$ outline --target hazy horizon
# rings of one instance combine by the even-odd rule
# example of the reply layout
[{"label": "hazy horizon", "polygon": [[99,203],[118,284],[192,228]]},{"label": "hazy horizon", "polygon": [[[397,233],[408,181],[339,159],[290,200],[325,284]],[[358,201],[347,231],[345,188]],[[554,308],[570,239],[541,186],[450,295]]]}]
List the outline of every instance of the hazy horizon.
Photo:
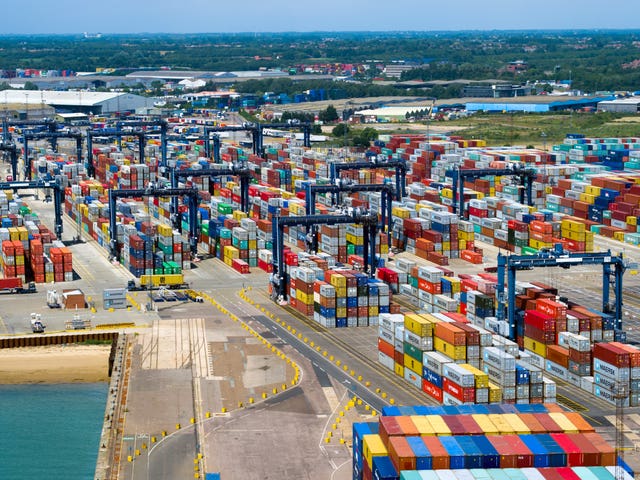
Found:
[{"label": "hazy horizon", "polygon": [[155,0],[151,6],[145,2],[127,2],[123,0],[110,0],[108,9],[103,9],[102,4],[77,0],[64,0],[64,4],[41,0],[22,0],[3,12],[4,20],[0,26],[0,35],[71,35],[84,33],[125,34],[290,33],[391,32],[549,30],[639,30],[640,3],[623,0],[611,0],[605,3],[594,0],[583,0],[579,5],[541,0],[526,7],[517,8],[512,1],[500,0],[478,2],[471,0],[459,0],[442,4],[419,3],[402,0],[391,2],[376,0],[354,0],[350,2],[332,0],[306,5],[285,0],[272,0],[268,2],[246,0],[238,6],[232,2],[219,4],[205,0],[184,0],[176,8],[176,3],[168,0]]}]

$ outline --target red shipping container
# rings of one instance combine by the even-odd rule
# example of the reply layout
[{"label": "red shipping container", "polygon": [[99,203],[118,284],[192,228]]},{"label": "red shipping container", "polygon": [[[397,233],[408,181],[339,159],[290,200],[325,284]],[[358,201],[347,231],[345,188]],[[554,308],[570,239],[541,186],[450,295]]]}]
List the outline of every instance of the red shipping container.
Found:
[{"label": "red shipping container", "polygon": [[380,416],[379,419],[379,434],[384,444],[388,445],[390,437],[395,436],[403,436],[404,434],[402,428],[398,422],[396,416]]},{"label": "red shipping container", "polygon": [[387,447],[392,463],[398,471],[407,470],[416,470],[416,458],[412,448],[407,441],[405,437],[395,436],[390,438]]},{"label": "red shipping container", "polygon": [[432,470],[438,470],[449,469],[450,465],[450,460],[448,451],[444,448],[437,436],[422,436],[421,438],[431,455],[432,459]]},{"label": "red shipping container", "polygon": [[442,289],[440,282],[429,282],[423,279],[419,278],[418,281],[418,287],[419,289],[435,295],[436,294],[442,294]]},{"label": "red shipping container", "polygon": [[466,341],[466,333],[460,328],[450,323],[446,322],[439,322],[435,324],[434,336],[439,338],[455,346],[464,346]]},{"label": "red shipping container", "polygon": [[500,456],[500,468],[531,468],[533,465],[533,456],[531,452],[528,448],[517,435],[489,435],[486,437]]},{"label": "red shipping container", "polygon": [[457,415],[442,415],[441,418],[443,419],[453,435],[464,435],[467,433],[463,424],[459,420]]},{"label": "red shipping container", "polygon": [[564,433],[552,433],[551,436],[565,452],[567,457],[567,466],[571,467],[578,466],[584,466],[584,458],[580,449],[576,444],[571,441],[572,435]]},{"label": "red shipping container", "polygon": [[629,353],[630,365],[632,368],[640,366],[640,349],[632,345],[620,343],[621,342],[610,342],[611,345],[618,347],[623,350]]},{"label": "red shipping container", "polygon": [[548,433],[564,433],[564,430],[546,413],[537,413],[532,415],[534,415],[536,420],[545,428]]},{"label": "red shipping container", "polygon": [[546,351],[546,358],[550,361],[562,366],[568,368],[569,355],[569,351],[567,348],[557,345],[548,345]]},{"label": "red shipping container", "polygon": [[[526,310],[524,317],[525,325],[531,325],[540,330],[549,331],[555,331],[555,322],[553,318],[546,314],[538,310]],[[536,306],[540,301],[541,300],[536,300]]]},{"label": "red shipping container", "polygon": [[536,310],[543,314],[555,319],[566,319],[567,309],[566,305],[554,301],[549,299],[539,299],[536,303]]},{"label": "red shipping container", "polygon": [[391,344],[380,338],[378,338],[378,350],[388,356],[392,358],[394,358],[394,346]]},{"label": "red shipping container", "polygon": [[436,386],[423,378],[422,381],[422,390],[428,395],[437,401],[437,402],[442,403],[443,400],[442,389]]},{"label": "red shipping container", "polygon": [[595,343],[593,347],[593,356],[619,368],[628,367],[630,366],[630,353],[610,343]]},{"label": "red shipping container", "polygon": [[464,388],[452,381],[447,378],[443,378],[443,386],[442,390],[447,393],[451,395],[458,400],[463,403],[468,402],[475,402],[475,387],[470,387]]}]

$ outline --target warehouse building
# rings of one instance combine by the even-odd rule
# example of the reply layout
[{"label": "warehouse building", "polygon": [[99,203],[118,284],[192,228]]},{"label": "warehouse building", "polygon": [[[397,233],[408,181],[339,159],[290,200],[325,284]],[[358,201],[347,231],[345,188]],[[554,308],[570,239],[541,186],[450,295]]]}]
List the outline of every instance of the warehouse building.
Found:
[{"label": "warehouse building", "polygon": [[625,113],[632,114],[636,114],[640,112],[640,97],[630,97],[632,98],[614,99],[600,102],[597,108],[598,112]]},{"label": "warehouse building", "polygon": [[127,93],[117,92],[56,91],[10,90],[5,90],[0,97],[0,102],[4,101],[7,104],[24,105],[24,110],[28,110],[28,117],[35,116],[36,106],[46,105],[54,108],[56,113],[70,113],[74,112],[97,115],[102,114],[109,114],[119,112],[134,112],[138,109],[151,108],[156,99]]},{"label": "warehouse building", "polygon": [[465,102],[467,112],[518,112],[545,113],[554,111],[573,110],[596,109],[601,102],[614,99],[614,96],[572,97],[562,97],[562,101],[556,97],[539,95],[541,96],[520,97],[509,100],[487,99],[470,99]]},{"label": "warehouse building", "polygon": [[464,86],[461,94],[465,97],[480,97],[497,98],[520,97],[531,95],[532,91],[532,87],[528,85],[496,84],[489,85],[477,84]]}]

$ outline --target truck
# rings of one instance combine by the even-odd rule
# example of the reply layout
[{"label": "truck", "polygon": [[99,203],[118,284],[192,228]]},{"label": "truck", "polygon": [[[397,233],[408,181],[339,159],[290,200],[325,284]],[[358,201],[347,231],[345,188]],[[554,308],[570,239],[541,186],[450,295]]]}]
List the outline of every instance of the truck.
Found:
[{"label": "truck", "polygon": [[37,313],[31,313],[31,328],[33,333],[44,333],[46,327],[43,323],[41,319],[41,315]]},{"label": "truck", "polygon": [[36,286],[34,282],[28,282],[25,287],[23,283],[21,278],[17,277],[10,277],[6,278],[0,278],[0,293],[12,294],[17,293],[21,294],[24,293],[36,293]]},{"label": "truck", "polygon": [[153,275],[143,275],[139,278],[139,282],[132,280],[128,281],[127,286],[127,290],[132,291],[136,291],[165,288],[170,289],[180,289],[189,288],[189,284],[185,282],[183,274],[155,274]]}]

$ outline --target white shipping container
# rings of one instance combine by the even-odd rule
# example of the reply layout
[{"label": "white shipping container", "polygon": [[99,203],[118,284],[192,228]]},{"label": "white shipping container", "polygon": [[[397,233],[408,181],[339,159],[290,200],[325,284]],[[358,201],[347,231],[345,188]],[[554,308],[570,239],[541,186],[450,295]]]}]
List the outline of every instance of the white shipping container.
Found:
[{"label": "white shipping container", "polygon": [[443,376],[451,380],[462,387],[475,387],[475,377],[473,373],[461,367],[454,363],[450,363],[443,366]]},{"label": "white shipping container", "polygon": [[545,371],[550,374],[563,380],[567,380],[567,374],[568,372],[566,368],[556,363],[549,360],[545,360]]},{"label": "white shipping container", "polygon": [[593,373],[599,373],[606,376],[619,381],[629,382],[630,378],[630,369],[627,367],[619,368],[602,360],[598,358],[593,358]]},{"label": "white shipping container", "polygon": [[499,369],[500,368],[485,363],[483,366],[482,371],[488,375],[490,380],[491,381],[503,387],[515,387],[515,370],[510,371],[506,371]]},{"label": "white shipping container", "polygon": [[389,369],[393,371],[394,369],[394,359],[383,353],[379,351],[378,352],[378,359],[379,363],[380,363]]},{"label": "white shipping container", "polygon": [[392,331],[382,326],[379,326],[378,333],[379,338],[380,338],[388,343],[392,345],[394,344],[394,336]]},{"label": "white shipping container", "polygon": [[423,365],[432,371],[440,376],[443,376],[443,369],[445,365],[453,363],[453,360],[440,352],[423,352]]},{"label": "white shipping container", "polygon": [[406,380],[418,389],[422,389],[422,377],[414,372],[408,368],[404,368],[404,376],[405,380]]},{"label": "white shipping container", "polygon": [[487,347],[482,349],[482,359],[484,363],[491,365],[505,371],[514,371],[515,367],[516,361],[514,356],[495,347]]}]

